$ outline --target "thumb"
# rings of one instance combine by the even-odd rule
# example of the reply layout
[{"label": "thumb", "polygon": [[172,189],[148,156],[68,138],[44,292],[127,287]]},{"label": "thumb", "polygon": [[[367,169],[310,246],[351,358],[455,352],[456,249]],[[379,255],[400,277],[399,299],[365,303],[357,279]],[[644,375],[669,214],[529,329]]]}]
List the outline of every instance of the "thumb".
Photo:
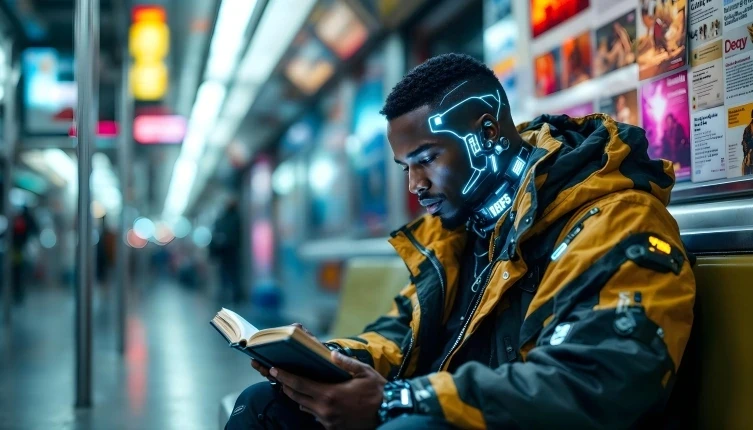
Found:
[{"label": "thumb", "polygon": [[339,367],[355,376],[364,372],[365,368],[369,368],[369,366],[353,358],[344,355],[336,351],[332,351],[331,354],[333,360],[335,364]]}]

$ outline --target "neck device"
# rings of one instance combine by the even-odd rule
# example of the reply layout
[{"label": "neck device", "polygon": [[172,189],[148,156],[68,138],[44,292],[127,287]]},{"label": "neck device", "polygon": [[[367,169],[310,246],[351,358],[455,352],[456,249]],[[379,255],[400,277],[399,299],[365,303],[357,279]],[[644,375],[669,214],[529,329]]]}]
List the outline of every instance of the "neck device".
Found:
[{"label": "neck device", "polygon": [[529,146],[524,144],[509,164],[501,178],[501,183],[497,189],[486,197],[479,205],[474,208],[473,213],[468,221],[467,228],[481,237],[485,237],[495,226],[497,222],[510,208],[520,184],[522,176],[526,170],[531,150]]}]

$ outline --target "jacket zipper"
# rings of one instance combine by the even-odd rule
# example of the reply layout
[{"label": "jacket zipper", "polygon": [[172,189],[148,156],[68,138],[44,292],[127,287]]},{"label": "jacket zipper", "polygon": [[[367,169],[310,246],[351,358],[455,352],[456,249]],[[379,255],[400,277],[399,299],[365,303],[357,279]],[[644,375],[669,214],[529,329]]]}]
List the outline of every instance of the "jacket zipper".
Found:
[{"label": "jacket zipper", "polygon": [[551,256],[551,261],[556,261],[566,250],[568,246],[574,239],[583,229],[584,225],[583,225],[586,220],[591,217],[598,214],[601,210],[597,207],[594,207],[585,214],[575,225],[570,231],[559,245],[555,249]]},{"label": "jacket zipper", "polygon": [[[439,277],[442,294],[442,298],[443,302],[442,305],[444,308],[444,301],[446,297],[445,274],[441,267],[441,265],[434,255],[429,252],[426,248],[419,243],[411,233],[404,231],[405,235],[418,251],[430,261],[437,272]],[[398,379],[402,374],[405,366],[408,360],[414,344],[414,340],[415,332],[411,334],[409,346],[405,354],[395,379]]]},{"label": "jacket zipper", "polygon": [[[475,304],[470,314],[468,315],[459,335],[450,349],[448,353],[442,361],[439,367],[438,371],[441,371],[444,367],[447,361],[459,345],[463,338],[469,324],[473,317],[487,287],[494,269],[494,267],[491,267],[486,280],[483,286],[479,291]],[[493,243],[490,256],[491,254],[493,257],[496,246],[496,241],[492,240]]]}]

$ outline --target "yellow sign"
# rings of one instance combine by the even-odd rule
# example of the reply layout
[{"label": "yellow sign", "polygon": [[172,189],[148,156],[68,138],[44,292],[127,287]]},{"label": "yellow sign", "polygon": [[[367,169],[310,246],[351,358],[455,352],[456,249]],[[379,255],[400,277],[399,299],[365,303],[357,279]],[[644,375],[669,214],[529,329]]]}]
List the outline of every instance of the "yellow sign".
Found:
[{"label": "yellow sign", "polygon": [[741,106],[733,107],[728,109],[728,128],[733,128],[741,126],[746,126],[751,123],[751,119],[753,118],[753,103],[742,105]]},{"label": "yellow sign", "polygon": [[134,98],[141,101],[154,101],[162,99],[167,92],[169,83],[169,75],[164,61],[169,52],[170,36],[169,29],[166,23],[166,16],[163,8],[156,6],[145,6],[139,5],[133,9],[133,23],[129,30],[129,51],[133,59],[133,64],[130,71],[130,85]]},{"label": "yellow sign", "polygon": [[130,76],[130,85],[135,99],[145,101],[155,101],[163,98],[167,91],[168,85],[168,73],[167,68],[162,62],[150,63],[137,63],[131,65]]}]

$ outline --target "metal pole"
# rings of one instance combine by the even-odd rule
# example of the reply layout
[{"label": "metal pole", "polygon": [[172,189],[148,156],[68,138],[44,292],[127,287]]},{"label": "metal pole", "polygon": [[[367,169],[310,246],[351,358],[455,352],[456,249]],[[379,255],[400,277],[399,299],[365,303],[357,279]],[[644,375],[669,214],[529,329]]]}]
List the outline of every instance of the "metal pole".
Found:
[{"label": "metal pole", "polygon": [[13,287],[12,265],[13,219],[14,213],[10,198],[10,191],[13,186],[13,172],[16,149],[17,134],[16,133],[17,121],[15,117],[16,109],[16,95],[19,71],[16,63],[13,58],[13,44],[12,40],[7,40],[1,48],[6,56],[6,75],[7,79],[5,87],[4,106],[4,133],[3,138],[5,145],[3,180],[3,209],[7,224],[4,236],[4,257],[2,266],[3,284],[3,323],[8,328],[11,323],[11,304]]},{"label": "metal pole", "polygon": [[76,0],[75,54],[76,66],[76,78],[78,89],[77,116],[78,192],[77,219],[78,239],[77,256],[76,339],[76,407],[82,408],[91,407],[92,379],[92,320],[91,316],[92,298],[92,232],[90,179],[91,173],[91,148],[94,143],[96,121],[98,117],[97,93],[98,85],[97,68],[99,44],[99,0]]},{"label": "metal pole", "polygon": [[117,282],[116,304],[117,314],[117,348],[120,353],[125,353],[127,340],[126,336],[127,290],[130,283],[129,273],[130,253],[130,248],[125,241],[125,236],[130,226],[131,221],[128,216],[130,185],[131,149],[132,101],[129,88],[129,63],[128,58],[124,56],[121,76],[120,103],[118,117],[120,126],[118,146],[118,166],[121,189],[122,201],[117,243],[117,264],[116,268]]}]

